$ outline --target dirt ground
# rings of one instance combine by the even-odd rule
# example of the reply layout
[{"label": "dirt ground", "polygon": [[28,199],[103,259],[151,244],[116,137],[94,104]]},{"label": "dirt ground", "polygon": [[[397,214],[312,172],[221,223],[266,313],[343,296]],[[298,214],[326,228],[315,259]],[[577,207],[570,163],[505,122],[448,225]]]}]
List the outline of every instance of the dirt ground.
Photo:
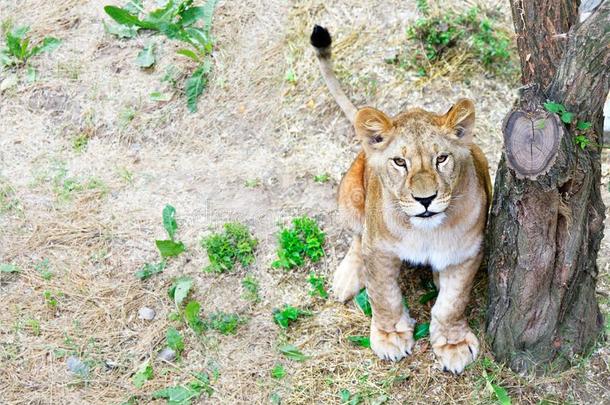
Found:
[{"label": "dirt ground", "polygon": [[[577,404],[610,403],[609,346],[602,341],[587,358],[576,359],[572,370],[536,377],[518,375],[491,360],[490,351],[484,347],[478,362],[458,377],[439,371],[426,338],[418,341],[413,355],[395,364],[378,360],[371,350],[359,348],[347,341],[347,336],[368,334],[369,320],[354,306],[311,297],[306,279],[311,270],[329,278],[346,251],[350,236],[337,225],[334,197],[338,183],[359,148],[348,123],[331,99],[319,75],[307,37],[314,22],[328,26],[336,39],[335,60],[340,79],[356,105],[373,105],[391,114],[413,105],[444,113],[458,97],[471,97],[477,105],[477,138],[494,171],[501,153],[500,123],[515,98],[518,83],[474,69],[459,78],[461,66],[448,66],[444,74],[423,83],[414,73],[383,63],[387,55],[406,48],[405,29],[416,18],[415,1],[221,1],[216,11],[213,32],[217,41],[210,83],[195,114],[188,113],[183,96],[177,92],[169,102],[150,101],[152,91],[173,92],[161,79],[168,70],[189,71],[194,67],[175,53],[176,43],[144,32],[134,39],[118,39],[104,32],[104,5],[113,2],[85,1],[4,0],[0,2],[0,21],[30,26],[35,39],[50,35],[62,39],[59,49],[32,60],[39,78],[29,83],[24,70],[0,73],[0,83],[16,75],[19,82],[0,93],[0,262],[19,266],[20,274],[0,274],[0,404],[119,404],[133,397],[140,404],[152,403],[152,391],[191,380],[192,371],[209,372],[214,393],[199,402],[230,404],[268,403],[275,398],[286,404],[339,403],[341,389],[361,397],[363,403],[480,404],[496,402],[485,375],[507,390],[514,403]],[[315,217],[327,235],[326,256],[316,265],[292,271],[272,269],[278,226],[303,213]],[[248,225],[260,242],[252,268],[218,275],[201,272],[208,258],[200,246],[201,237],[235,219]],[[247,319],[235,335],[225,336],[209,331],[201,338],[167,316],[176,309],[166,293],[174,278],[184,275],[195,279],[192,297],[201,302],[204,314],[219,310],[237,313]],[[187,252],[170,262],[163,273],[141,282],[133,274],[146,263],[159,260],[154,240],[164,237],[160,211],[167,202],[177,208],[178,238],[186,243]],[[418,305],[427,272],[405,270],[405,294],[412,304],[412,314],[420,323],[429,320],[430,304]],[[178,363],[155,361],[171,324],[185,335],[186,350]],[[284,332],[273,323],[271,311],[285,303],[310,309],[315,313]],[[606,317],[610,306],[610,245],[605,238],[599,258],[599,300]],[[483,339],[486,281],[483,273],[476,284],[470,315],[477,334]],[[152,70],[142,70],[133,62],[139,50],[152,38],[158,45],[158,63]],[[478,4],[509,30],[511,23],[507,3],[495,1]],[[254,304],[244,299],[241,281],[247,273],[259,280],[261,301]],[[152,359],[154,378],[137,390],[130,377],[146,359]],[[289,342],[312,358],[301,363],[288,360],[277,351],[278,345]],[[66,363],[70,355],[79,358],[90,368],[86,379],[70,372]],[[138,320],[138,310],[145,305],[157,311],[154,321]],[[269,371],[280,362],[288,373],[282,380],[273,379]],[[604,194],[607,203],[609,164],[604,157]],[[328,172],[331,181],[318,184],[313,177]],[[84,148],[74,148],[75,139],[88,139]],[[57,308],[51,308],[44,294],[56,298]],[[284,80],[288,70],[295,72],[296,82]],[[464,8],[477,4],[467,0],[455,7]],[[49,281],[42,276],[45,268],[53,273]]]}]

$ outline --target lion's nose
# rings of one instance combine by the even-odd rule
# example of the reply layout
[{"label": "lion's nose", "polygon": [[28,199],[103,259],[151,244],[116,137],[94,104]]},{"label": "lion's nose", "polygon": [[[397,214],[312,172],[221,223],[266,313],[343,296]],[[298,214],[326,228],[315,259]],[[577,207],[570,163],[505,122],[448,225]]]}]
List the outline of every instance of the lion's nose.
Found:
[{"label": "lion's nose", "polygon": [[434,193],[436,194],[426,197],[419,197],[413,196],[413,198],[421,204],[427,209],[428,207],[431,203],[437,196],[437,193]]}]

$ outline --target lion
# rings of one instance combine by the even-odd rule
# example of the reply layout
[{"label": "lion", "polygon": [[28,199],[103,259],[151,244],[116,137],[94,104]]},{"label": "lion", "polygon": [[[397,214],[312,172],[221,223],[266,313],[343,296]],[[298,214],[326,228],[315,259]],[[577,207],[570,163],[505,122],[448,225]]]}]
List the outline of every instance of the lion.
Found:
[{"label": "lion", "polygon": [[370,340],[372,350],[382,359],[397,361],[411,353],[414,343],[413,333],[415,322],[404,305],[398,279],[401,261],[432,267],[434,282],[439,292],[431,312],[430,339],[433,350],[444,370],[457,374],[476,359],[479,349],[478,339],[468,326],[464,312],[469,299],[474,277],[482,261],[484,232],[491,195],[491,181],[486,158],[479,147],[473,143],[475,108],[471,99],[460,99],[443,115],[416,108],[409,109],[393,117],[371,107],[356,108],[346,96],[333,72],[331,61],[331,36],[325,28],[315,25],[311,37],[323,76],[332,95],[354,127],[363,148],[341,180],[338,192],[339,214],[353,234],[351,246],[335,272],[332,289],[337,299],[344,303],[366,286],[372,309]]}]

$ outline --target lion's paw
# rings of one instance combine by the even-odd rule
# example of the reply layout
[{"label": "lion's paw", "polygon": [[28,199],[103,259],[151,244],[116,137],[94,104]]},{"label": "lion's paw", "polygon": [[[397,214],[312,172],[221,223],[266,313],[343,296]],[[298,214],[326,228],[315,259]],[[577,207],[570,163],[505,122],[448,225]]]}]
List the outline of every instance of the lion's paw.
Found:
[{"label": "lion's paw", "polygon": [[332,290],[335,297],[338,301],[344,303],[356,295],[364,286],[364,284],[361,279],[361,275],[363,270],[363,264],[362,259],[355,254],[350,250],[337,269],[334,274]]},{"label": "lion's paw", "polygon": [[396,325],[395,331],[387,332],[376,327],[374,321],[372,322],[370,338],[371,348],[382,360],[388,360],[397,361],[404,357],[411,354],[415,342],[413,336],[413,329],[414,321],[405,313]]},{"label": "lion's paw", "polygon": [[466,366],[474,361],[478,355],[479,347],[479,342],[475,335],[469,330],[461,340],[453,341],[442,337],[438,338],[436,342],[432,344],[433,350],[443,366],[444,371],[449,371],[455,374],[459,374],[463,372]]}]

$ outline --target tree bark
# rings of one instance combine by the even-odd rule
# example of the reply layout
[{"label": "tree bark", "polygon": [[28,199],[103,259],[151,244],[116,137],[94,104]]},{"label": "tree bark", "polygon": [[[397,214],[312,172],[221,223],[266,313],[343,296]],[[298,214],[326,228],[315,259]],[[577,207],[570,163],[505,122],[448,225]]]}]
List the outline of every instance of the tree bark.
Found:
[{"label": "tree bark", "polygon": [[[507,117],[506,124],[513,113],[535,118],[547,113],[541,105],[547,99],[560,103],[577,115],[573,123],[556,131],[559,146],[549,166],[539,173],[530,174],[520,173],[514,164],[507,164],[507,144],[497,172],[487,234],[489,285],[490,299],[487,321],[487,333],[497,359],[506,362],[517,371],[537,370],[553,362],[559,367],[568,366],[574,355],[586,353],[599,336],[603,320],[596,300],[595,289],[598,272],[596,260],[603,233],[604,207],[600,193],[601,173],[599,140],[602,132],[603,104],[609,89],[610,43],[610,0],[605,0],[587,20],[578,25],[578,3],[567,0],[545,0],[537,2],[521,0],[511,1],[525,88],[520,100]],[[583,150],[573,142],[577,120],[591,122],[594,126],[585,133],[592,143]],[[515,126],[505,125],[505,139],[511,139]]]}]

